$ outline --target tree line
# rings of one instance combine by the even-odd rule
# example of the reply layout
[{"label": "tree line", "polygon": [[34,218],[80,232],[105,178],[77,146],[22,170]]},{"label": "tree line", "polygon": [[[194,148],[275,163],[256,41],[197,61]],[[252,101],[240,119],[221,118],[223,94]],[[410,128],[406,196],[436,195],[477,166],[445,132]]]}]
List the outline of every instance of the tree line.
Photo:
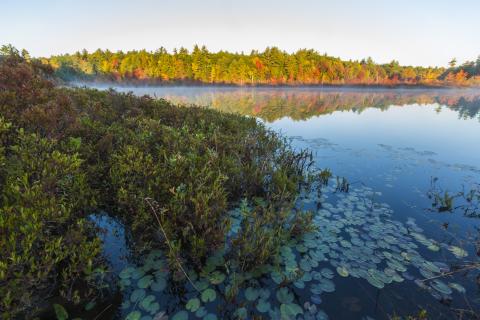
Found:
[{"label": "tree line", "polygon": [[262,52],[252,50],[249,54],[241,53],[232,53],[224,51],[211,52],[205,47],[196,46],[190,51],[184,48],[168,52],[164,47],[154,51],[139,50],[125,52],[121,51],[114,52],[99,49],[93,52],[84,51],[71,54],[58,55],[42,59],[43,62],[52,66],[58,76],[66,80],[76,79],[87,80],[161,82],[252,85],[411,85],[480,85],[480,58],[457,67],[454,59],[449,68],[437,67],[402,66],[395,60],[386,64],[377,64],[370,58],[358,61],[344,60],[323,54],[311,49],[302,49],[290,54],[275,47],[267,48]]}]

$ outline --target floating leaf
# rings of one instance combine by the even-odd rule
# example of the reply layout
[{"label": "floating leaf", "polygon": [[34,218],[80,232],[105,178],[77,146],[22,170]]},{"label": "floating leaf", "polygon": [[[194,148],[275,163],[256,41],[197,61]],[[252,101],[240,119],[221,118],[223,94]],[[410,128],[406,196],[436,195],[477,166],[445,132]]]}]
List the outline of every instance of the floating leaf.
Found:
[{"label": "floating leaf", "polygon": [[276,271],[274,271],[271,273],[271,277],[273,281],[277,284],[279,284],[283,282],[283,278],[282,274]]},{"label": "floating leaf", "polygon": [[145,297],[146,293],[144,289],[137,289],[133,291],[130,297],[130,301],[133,303],[137,302],[141,300]]},{"label": "floating leaf", "polygon": [[119,277],[122,279],[127,279],[131,277],[133,272],[135,269],[132,267],[127,267],[120,272]]},{"label": "floating leaf", "polygon": [[142,314],[140,313],[142,312],[137,311],[133,311],[129,313],[125,319],[126,320],[140,320]]},{"label": "floating leaf", "polygon": [[298,314],[303,314],[303,309],[298,305],[293,303],[285,304],[285,303],[280,306],[280,310],[282,317],[282,319],[295,319]]},{"label": "floating leaf", "polygon": [[148,311],[150,307],[150,304],[155,301],[155,296],[151,295],[149,295],[143,299],[140,303],[140,307],[145,310]]},{"label": "floating leaf", "polygon": [[202,306],[195,312],[195,316],[199,318],[203,318],[208,313],[206,309],[204,309],[206,308]]},{"label": "floating leaf", "polygon": [[132,272],[131,277],[135,280],[139,279],[145,275],[145,271],[141,268],[134,268]]},{"label": "floating leaf", "polygon": [[200,306],[200,300],[197,298],[193,298],[189,300],[186,305],[186,309],[190,311],[191,312],[196,312]]},{"label": "floating leaf", "polygon": [[252,302],[256,300],[257,299],[259,295],[259,291],[258,290],[251,287],[248,287],[245,291],[245,296],[248,301],[252,301]]},{"label": "floating leaf", "polygon": [[88,311],[92,310],[95,307],[96,303],[93,299],[92,301],[91,301],[85,305],[85,310]]},{"label": "floating leaf", "polygon": [[271,306],[269,302],[263,299],[259,299],[257,304],[256,307],[256,308],[259,312],[264,313],[268,312],[271,308]]},{"label": "floating leaf", "polygon": [[217,285],[221,283],[225,280],[226,275],[218,271],[214,271],[210,276],[209,279],[212,284]]},{"label": "floating leaf", "polygon": [[338,274],[343,277],[348,277],[349,273],[347,269],[345,267],[341,266],[340,267],[336,267],[338,268],[336,269]]},{"label": "floating leaf", "polygon": [[66,310],[62,305],[58,304],[55,304],[53,305],[57,320],[65,320],[69,318],[68,314]]},{"label": "floating leaf", "polygon": [[163,278],[157,278],[157,280],[152,283],[150,287],[152,291],[159,292],[163,291],[166,288],[167,284],[166,280]]},{"label": "floating leaf", "polygon": [[447,285],[453,289],[454,289],[460,293],[465,293],[466,291],[466,289],[461,285],[457,283],[450,283]]},{"label": "floating leaf", "polygon": [[147,275],[138,280],[137,285],[139,288],[144,289],[150,286],[150,285],[153,281],[153,277],[151,275]]},{"label": "floating leaf", "polygon": [[284,304],[288,304],[292,302],[293,302],[294,298],[293,294],[290,292],[288,288],[284,287],[282,288],[281,288],[277,291],[276,296],[279,302]]},{"label": "floating leaf", "polygon": [[239,319],[246,319],[247,317],[247,309],[243,307],[238,309],[235,312],[235,316]]},{"label": "floating leaf", "polygon": [[204,290],[201,295],[201,300],[205,303],[214,301],[216,298],[216,293],[213,289],[209,288],[205,290]]},{"label": "floating leaf", "polygon": [[468,253],[463,249],[459,247],[451,245],[451,246],[448,247],[448,250],[454,254],[457,258],[463,258],[468,256]]},{"label": "floating leaf", "polygon": [[203,320],[217,320],[217,316],[215,314],[209,313],[211,314],[207,314],[204,318],[203,316]]},{"label": "floating leaf", "polygon": [[446,295],[450,295],[452,292],[451,288],[443,282],[437,279],[431,283],[431,287],[438,291],[439,292]]},{"label": "floating leaf", "polygon": [[170,319],[173,320],[188,320],[188,313],[184,310],[182,310],[178,312]]}]

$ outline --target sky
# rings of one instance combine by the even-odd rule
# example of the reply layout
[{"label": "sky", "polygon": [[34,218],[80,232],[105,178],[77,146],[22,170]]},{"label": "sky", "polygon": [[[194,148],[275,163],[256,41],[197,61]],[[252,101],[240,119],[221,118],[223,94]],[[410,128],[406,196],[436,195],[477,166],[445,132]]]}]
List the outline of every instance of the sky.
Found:
[{"label": "sky", "polygon": [[290,53],[302,48],[314,49],[322,53],[346,59],[359,59],[371,57],[377,62],[385,63],[395,59],[404,65],[445,66],[454,57],[461,63],[467,60],[475,60],[480,54],[480,0],[317,0],[236,0],[69,0],[0,0],[0,44],[11,44],[20,49],[26,48],[33,56],[48,56],[54,54],[71,53],[84,49],[91,51],[98,49],[123,50],[143,49],[154,50],[162,46],[169,50],[183,46],[191,50],[195,44],[204,45],[211,51],[223,50],[248,53],[253,49],[261,51],[269,46],[276,46]]}]

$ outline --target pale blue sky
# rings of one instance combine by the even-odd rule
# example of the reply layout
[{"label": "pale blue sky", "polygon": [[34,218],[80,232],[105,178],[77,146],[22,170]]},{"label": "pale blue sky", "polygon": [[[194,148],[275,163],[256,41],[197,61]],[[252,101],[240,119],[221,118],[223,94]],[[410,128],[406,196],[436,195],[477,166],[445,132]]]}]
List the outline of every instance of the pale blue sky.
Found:
[{"label": "pale blue sky", "polygon": [[205,45],[213,51],[224,49],[230,51],[249,51],[253,49],[263,50],[266,46],[277,46],[289,52],[302,48],[310,48],[346,59],[359,59],[370,56],[377,62],[387,62],[393,59],[399,60],[401,64],[418,65],[445,65],[454,56],[460,61],[475,60],[480,53],[480,0],[366,0],[362,1],[346,0],[298,0],[282,1],[240,0],[236,1],[218,0],[185,1],[181,0],[62,0],[0,0],[0,44],[10,43],[20,48],[27,48],[35,57],[76,51],[85,48],[89,50],[100,48],[114,50],[145,49],[152,50],[164,45],[168,50],[182,46],[192,48],[194,44]]}]

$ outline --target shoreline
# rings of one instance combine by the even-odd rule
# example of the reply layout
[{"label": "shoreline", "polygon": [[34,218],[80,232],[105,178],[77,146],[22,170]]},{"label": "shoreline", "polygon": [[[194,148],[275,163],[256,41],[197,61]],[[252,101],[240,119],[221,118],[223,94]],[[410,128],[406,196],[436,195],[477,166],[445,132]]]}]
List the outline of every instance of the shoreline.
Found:
[{"label": "shoreline", "polygon": [[262,83],[254,84],[216,83],[193,82],[175,81],[164,82],[162,81],[111,81],[87,80],[70,80],[68,81],[63,81],[62,85],[75,87],[82,86],[120,87],[124,88],[135,87],[163,87],[210,88],[223,88],[246,89],[330,89],[379,90],[468,90],[478,90],[480,87],[476,86],[433,85],[415,84],[398,84],[394,85],[372,84],[260,84]]}]

